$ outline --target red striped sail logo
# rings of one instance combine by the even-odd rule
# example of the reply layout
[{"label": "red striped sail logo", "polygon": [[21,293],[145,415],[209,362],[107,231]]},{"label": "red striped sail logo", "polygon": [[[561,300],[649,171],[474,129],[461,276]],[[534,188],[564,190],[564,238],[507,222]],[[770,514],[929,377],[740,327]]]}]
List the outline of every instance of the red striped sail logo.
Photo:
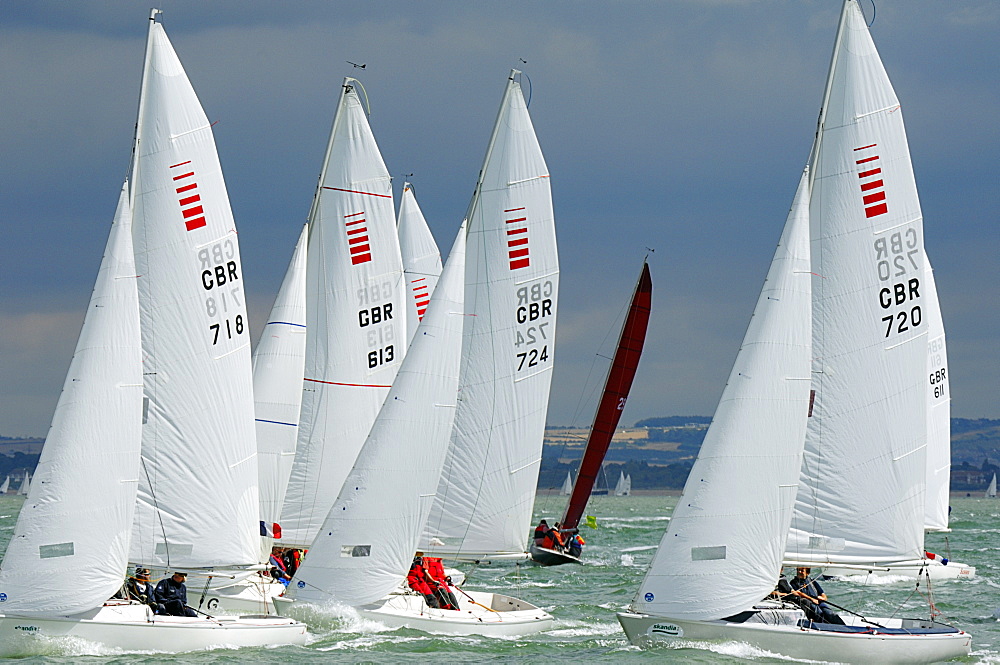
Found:
[{"label": "red striped sail logo", "polygon": [[876,148],[878,144],[872,144],[854,149],[855,153],[859,153],[856,163],[861,170],[857,175],[861,181],[860,186],[862,197],[867,219],[887,213],[886,195],[884,189],[884,183],[881,175],[882,171],[879,165],[880,156],[876,154],[865,157],[866,152]]},{"label": "red striped sail logo", "polygon": [[421,277],[411,280],[411,289],[413,297],[415,301],[418,318],[418,321],[422,319],[429,303],[430,296],[426,282],[426,278]]},{"label": "red striped sail logo", "polygon": [[[190,231],[206,226],[206,222],[203,207],[200,203],[200,196],[197,192],[197,184],[194,172],[190,167],[191,161],[189,160],[168,167],[172,169],[180,169],[172,178],[176,186],[176,192],[179,197],[179,203],[185,223],[186,229]],[[180,168],[188,165],[188,168]]]},{"label": "red striped sail logo", "polygon": [[[525,216],[518,216],[514,218],[505,220],[508,250],[511,270],[528,267],[530,263],[529,258],[527,221]],[[505,215],[523,215],[524,207],[504,210]]]},{"label": "red striped sail logo", "polygon": [[345,223],[349,249],[352,265],[357,265],[363,263],[372,261],[370,242],[367,230],[365,212],[361,212],[345,215]]}]

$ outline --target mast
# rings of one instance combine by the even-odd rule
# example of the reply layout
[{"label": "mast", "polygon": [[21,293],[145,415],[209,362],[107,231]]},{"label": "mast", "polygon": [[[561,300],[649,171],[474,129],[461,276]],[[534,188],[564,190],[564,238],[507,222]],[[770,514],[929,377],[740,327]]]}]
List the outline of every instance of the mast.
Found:
[{"label": "mast", "polygon": [[596,412],[591,430],[570,499],[561,522],[561,529],[577,528],[623,410],[637,370],[646,335],[651,306],[652,284],[648,264],[645,260],[621,332],[613,361],[609,369],[603,393]]}]

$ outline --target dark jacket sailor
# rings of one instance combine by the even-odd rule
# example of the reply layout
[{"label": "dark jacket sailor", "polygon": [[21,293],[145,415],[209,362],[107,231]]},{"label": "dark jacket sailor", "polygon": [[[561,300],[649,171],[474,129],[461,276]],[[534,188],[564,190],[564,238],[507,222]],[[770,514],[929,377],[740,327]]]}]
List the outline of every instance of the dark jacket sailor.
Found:
[{"label": "dark jacket sailor", "polygon": [[164,609],[163,613],[172,616],[183,616],[194,617],[198,614],[187,606],[187,600],[186,587],[184,583],[186,576],[186,572],[174,572],[171,577],[162,579],[156,586],[153,594],[155,601],[161,604]]},{"label": "dark jacket sailor", "polygon": [[797,601],[811,621],[843,625],[843,621],[827,602],[827,597],[818,581],[809,579],[810,568],[801,567],[796,569],[796,575],[790,582],[793,595],[797,597]]}]

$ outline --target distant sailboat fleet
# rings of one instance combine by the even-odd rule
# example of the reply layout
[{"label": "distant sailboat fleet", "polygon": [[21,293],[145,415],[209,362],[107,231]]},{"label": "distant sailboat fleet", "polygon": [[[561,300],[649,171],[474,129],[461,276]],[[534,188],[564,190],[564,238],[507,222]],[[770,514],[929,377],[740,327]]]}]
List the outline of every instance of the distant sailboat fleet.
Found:
[{"label": "distant sailboat fleet", "polygon": [[[586,563],[562,538],[579,528],[637,371],[651,314],[652,278],[643,261],[579,466],[558,491],[569,498],[555,538],[530,533],[555,356],[560,273],[550,178],[516,69],[510,71],[470,202],[445,262],[407,181],[395,214],[392,181],[368,120],[367,93],[356,78],[344,78],[309,212],[259,342],[251,354],[239,241],[210,124],[155,11],[151,11],[132,156],[83,328],[35,475],[4,479],[0,492],[27,496],[0,570],[0,640],[29,635],[77,637],[125,650],[189,651],[216,647],[306,643],[306,624],[282,615],[296,606],[345,606],[381,624],[455,635],[521,636],[551,629],[557,618],[524,598],[463,588],[457,568],[470,562]],[[936,618],[851,618],[833,626],[774,594],[782,566],[825,569],[826,574],[910,574],[935,579],[973,576],[976,569],[924,551],[924,532],[948,531],[950,394],[944,333],[899,106],[856,0],[844,1],[817,131],[762,292],[710,429],[646,577],[619,621],[629,640],[641,646],[676,640],[740,640],[795,659],[924,662],[967,655],[972,637]],[[166,616],[151,604],[114,597],[126,579],[148,571],[191,575],[187,616]],[[622,470],[608,495],[630,497],[633,478]],[[276,557],[294,550],[292,571]],[[985,496],[996,497],[995,474]]]}]

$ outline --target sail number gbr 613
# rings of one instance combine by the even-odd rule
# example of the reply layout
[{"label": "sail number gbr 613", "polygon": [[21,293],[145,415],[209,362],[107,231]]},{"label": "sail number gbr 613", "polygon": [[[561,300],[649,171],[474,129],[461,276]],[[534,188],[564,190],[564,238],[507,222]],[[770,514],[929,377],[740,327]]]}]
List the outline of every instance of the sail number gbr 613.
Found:
[{"label": "sail number gbr 613", "polygon": [[535,370],[541,365],[548,363],[550,359],[548,344],[552,336],[552,328],[550,324],[554,322],[554,307],[553,300],[555,288],[551,280],[518,287],[515,314],[516,325],[515,330],[515,373]]}]

